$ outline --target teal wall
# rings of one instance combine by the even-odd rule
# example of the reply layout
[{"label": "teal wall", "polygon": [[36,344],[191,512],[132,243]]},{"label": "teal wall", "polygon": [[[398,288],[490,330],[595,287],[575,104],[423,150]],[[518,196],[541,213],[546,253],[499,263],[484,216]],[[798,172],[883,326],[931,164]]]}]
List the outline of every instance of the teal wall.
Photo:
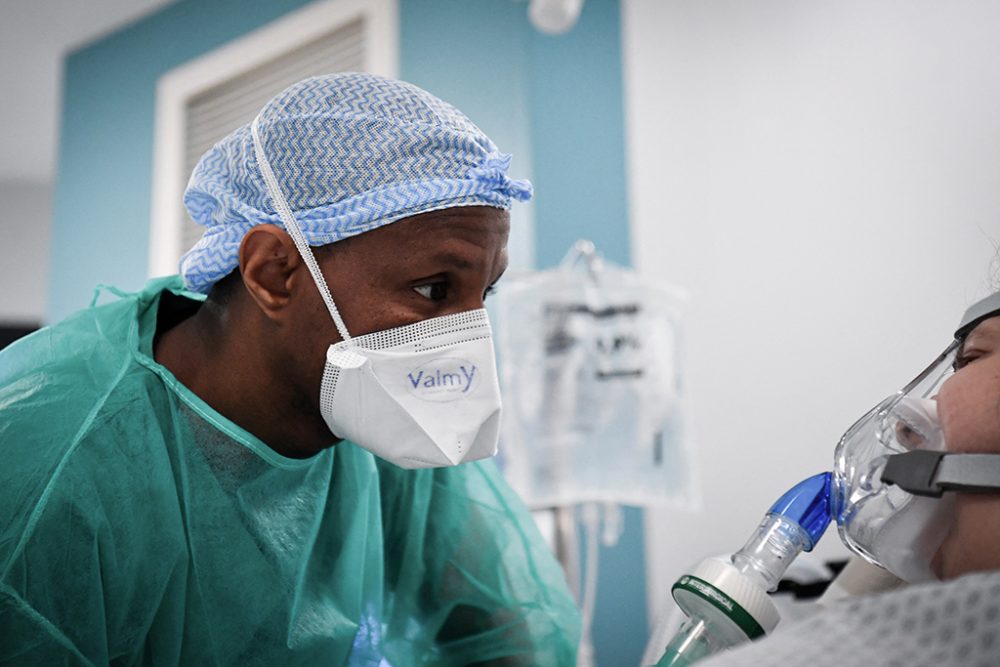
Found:
[{"label": "teal wall", "polygon": [[[456,104],[488,132],[503,119],[521,136],[493,136],[502,149],[514,152],[517,167],[520,147],[530,147],[530,175],[535,186],[533,255],[538,269],[555,266],[577,238],[589,238],[606,257],[622,265],[630,265],[624,123],[620,8],[618,0],[586,0],[579,22],[567,35],[547,36],[532,28],[526,17],[526,3],[507,0],[403,0],[401,4],[401,77],[421,85]],[[617,548],[600,548],[598,593],[593,633],[597,662],[602,667],[638,665],[647,637],[644,534],[641,509],[625,509],[625,530]]]},{"label": "teal wall", "polygon": [[[531,30],[530,100],[534,182],[537,193],[535,205],[535,250],[538,267],[554,266],[577,238],[591,239],[604,256],[621,265],[631,265],[625,162],[624,109],[620,8],[618,0],[586,0],[578,25],[566,35],[553,37]],[[592,631],[597,661],[599,666],[638,665],[647,637],[647,629],[644,534],[641,509],[625,508],[622,538],[616,548],[601,548],[595,618]]]},{"label": "teal wall", "polygon": [[[515,154],[514,175],[533,178],[537,197],[522,219],[535,232],[511,250],[524,266],[552,267],[577,238],[590,238],[610,260],[629,265],[622,84],[620,9],[618,0],[586,0],[579,24],[567,35],[552,37],[536,32],[527,21],[527,3],[507,0],[400,0],[400,75],[460,107],[506,151]],[[140,286],[146,278],[156,82],[164,73],[305,4],[307,0],[182,0],[126,29],[70,55],[66,60],[58,176],[54,216],[48,319],[52,322],[87,304],[94,285],[103,281],[131,290]],[[594,636],[599,666],[638,665],[647,632],[641,511],[627,510],[623,539],[617,548],[602,550]]]},{"label": "teal wall", "polygon": [[536,202],[536,255],[539,266],[546,267],[557,263],[577,238],[589,238],[606,257],[622,265],[630,265],[626,180],[620,10],[618,0],[586,0],[578,25],[566,35],[552,37],[530,29],[531,64],[528,70]]},{"label": "teal wall", "polygon": [[[433,92],[462,110],[505,152],[514,155],[511,170],[513,177],[535,180],[532,172],[531,115],[529,92],[530,53],[530,31],[526,29],[525,7],[515,2],[499,0],[400,0],[400,77]],[[511,236],[509,242],[510,267],[512,271],[535,267],[534,203],[515,205],[511,212]]]},{"label": "teal wall", "polygon": [[57,178],[53,215],[47,321],[53,322],[86,305],[96,283],[108,283],[132,290],[144,284],[147,270],[156,82],[164,73],[305,4],[309,0],[181,0],[144,20],[70,55],[65,62]]}]

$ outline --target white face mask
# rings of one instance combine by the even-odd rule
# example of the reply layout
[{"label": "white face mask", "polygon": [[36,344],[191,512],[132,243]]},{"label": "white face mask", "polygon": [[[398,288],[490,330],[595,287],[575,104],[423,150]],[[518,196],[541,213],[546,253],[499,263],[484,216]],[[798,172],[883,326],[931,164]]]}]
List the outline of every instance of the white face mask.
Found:
[{"label": "white face mask", "polygon": [[496,455],[501,405],[491,330],[486,311],[482,309],[440,317],[353,338],[347,331],[312,252],[288,206],[267,161],[255,119],[251,127],[256,156],[269,193],[286,228],[307,265],[343,341],[328,347],[320,391],[320,410],[333,435],[347,439],[378,456],[403,468],[425,468],[450,466]]},{"label": "white face mask", "polygon": [[405,468],[441,467],[493,456],[497,447],[501,404],[490,327],[485,310],[476,310],[428,320],[352,339],[329,347],[321,388],[320,408],[326,422],[334,434],[351,440],[380,457]]}]

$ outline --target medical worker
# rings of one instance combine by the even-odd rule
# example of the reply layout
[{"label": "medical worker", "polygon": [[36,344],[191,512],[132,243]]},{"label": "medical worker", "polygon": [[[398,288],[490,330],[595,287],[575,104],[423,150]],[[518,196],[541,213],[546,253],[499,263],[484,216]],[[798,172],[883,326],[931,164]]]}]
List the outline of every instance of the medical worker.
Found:
[{"label": "medical worker", "polygon": [[801,623],[783,626],[771,637],[699,663],[708,667],[809,665],[813,667],[843,667],[847,665],[918,667],[997,667],[1000,663],[1000,291],[974,305],[965,313],[953,342],[936,362],[898,394],[886,400],[849,430],[837,448],[835,474],[842,497],[836,508],[842,537],[850,547],[913,585],[894,591],[837,602]]},{"label": "medical worker", "polygon": [[277,95],[255,118],[209,150],[195,168],[185,195],[186,208],[206,233],[181,261],[181,276],[155,280],[136,294],[119,293],[11,346],[0,357],[0,664],[409,665],[573,665],[579,619],[561,572],[527,513],[489,459],[496,451],[500,403],[485,297],[505,270],[510,201],[530,198],[530,184],[508,177],[509,158],[456,109],[413,85],[364,74],[336,74],[303,80]]}]

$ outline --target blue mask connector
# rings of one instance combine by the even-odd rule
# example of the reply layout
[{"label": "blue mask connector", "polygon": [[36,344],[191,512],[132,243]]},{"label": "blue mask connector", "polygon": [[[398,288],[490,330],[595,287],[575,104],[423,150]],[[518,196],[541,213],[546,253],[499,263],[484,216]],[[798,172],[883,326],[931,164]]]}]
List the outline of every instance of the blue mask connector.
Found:
[{"label": "blue mask connector", "polygon": [[756,581],[765,591],[773,591],[787,568],[799,553],[812,550],[827,528],[832,516],[830,499],[831,495],[832,473],[826,472],[811,477],[801,482],[785,493],[771,507],[753,535],[743,548],[732,556],[732,563],[745,575]]},{"label": "blue mask connector", "polygon": [[826,472],[811,477],[801,482],[782,495],[769,509],[768,514],[778,514],[794,521],[803,529],[808,537],[808,543],[802,550],[810,552],[824,533],[832,518],[831,497],[832,473]]}]

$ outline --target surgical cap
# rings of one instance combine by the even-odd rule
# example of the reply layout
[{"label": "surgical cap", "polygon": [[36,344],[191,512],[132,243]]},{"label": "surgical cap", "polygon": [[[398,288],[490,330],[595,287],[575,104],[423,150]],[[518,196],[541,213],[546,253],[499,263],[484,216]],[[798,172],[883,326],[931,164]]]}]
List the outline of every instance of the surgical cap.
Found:
[{"label": "surgical cap", "polygon": [[[412,84],[363,73],[338,73],[306,79],[289,87],[265,105],[257,119],[265,154],[284,195],[310,246],[332,243],[419,213],[460,206],[483,205],[509,210],[512,199],[527,201],[532,194],[530,182],[508,178],[511,155],[500,153],[494,143],[460,111]],[[269,223],[284,227],[266,188],[255,154],[249,123],[233,132],[204,154],[194,169],[183,199],[191,219],[207,228],[199,241],[181,260],[181,273],[189,290],[204,293],[238,266],[238,250],[245,233],[255,225]]]}]

